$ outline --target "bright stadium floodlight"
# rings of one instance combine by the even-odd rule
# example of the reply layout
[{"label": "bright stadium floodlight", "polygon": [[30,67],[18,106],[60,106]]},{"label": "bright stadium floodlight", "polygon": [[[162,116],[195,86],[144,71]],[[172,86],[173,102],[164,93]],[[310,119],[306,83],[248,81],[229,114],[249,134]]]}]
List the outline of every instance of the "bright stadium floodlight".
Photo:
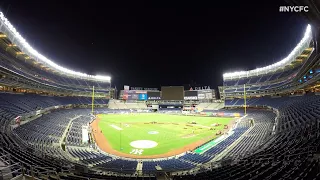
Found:
[{"label": "bright stadium floodlight", "polygon": [[60,66],[41,54],[30,46],[24,38],[17,31],[9,21],[4,15],[3,12],[0,12],[0,19],[1,27],[0,25],[1,30],[6,27],[6,32],[10,34],[10,35],[6,34],[9,39],[15,44],[22,49],[24,53],[25,53],[30,57],[32,58],[48,65],[52,68],[62,73],[78,77],[82,77],[94,80],[104,81],[107,82],[111,82],[111,77],[109,76],[94,75],[90,75],[83,73],[74,71]]},{"label": "bright stadium floodlight", "polygon": [[303,50],[307,44],[308,46],[312,38],[312,34],[311,25],[309,24],[308,23],[304,36],[294,49],[292,50],[288,56],[280,61],[277,62],[268,66],[263,67],[252,70],[247,71],[243,71],[228,73],[224,73],[223,75],[223,79],[227,78],[231,78],[244,77],[244,75],[248,76],[252,75],[256,75],[262,73],[275,69],[276,69],[285,65],[292,62],[296,57],[300,55],[301,50]]}]

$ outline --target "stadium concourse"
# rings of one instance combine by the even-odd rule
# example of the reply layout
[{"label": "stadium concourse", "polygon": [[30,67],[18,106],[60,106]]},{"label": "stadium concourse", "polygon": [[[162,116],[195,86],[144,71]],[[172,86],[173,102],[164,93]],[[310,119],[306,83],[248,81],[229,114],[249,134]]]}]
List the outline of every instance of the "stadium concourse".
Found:
[{"label": "stadium concourse", "polygon": [[[274,64],[258,69],[223,74],[223,86],[219,87],[220,100],[209,99],[203,100],[179,100],[169,101],[160,99],[137,101],[116,100],[112,99],[114,91],[111,87],[111,76],[89,75],[61,67],[39,53],[29,45],[4,16],[0,12],[1,52],[0,77],[0,179],[184,179],[219,179],[223,180],[244,179],[320,179],[319,151],[320,145],[320,107],[319,80],[320,72],[316,33],[310,25],[306,28],[305,36],[286,58]],[[143,159],[137,157],[124,157],[111,151],[104,152],[97,146],[95,133],[99,133],[99,129],[90,128],[100,114],[107,116],[122,114],[171,114],[175,116],[189,116],[193,118],[200,116],[237,118],[235,123],[227,127],[225,132],[218,134],[217,138],[210,139],[191,149],[164,157]],[[151,131],[153,135],[157,135],[156,131]],[[179,93],[183,96],[183,91]]]}]

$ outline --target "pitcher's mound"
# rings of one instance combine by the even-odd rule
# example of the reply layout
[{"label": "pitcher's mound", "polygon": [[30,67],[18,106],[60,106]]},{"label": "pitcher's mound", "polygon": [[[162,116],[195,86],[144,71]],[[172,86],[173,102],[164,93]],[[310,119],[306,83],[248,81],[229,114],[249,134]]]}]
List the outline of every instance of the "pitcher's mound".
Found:
[{"label": "pitcher's mound", "polygon": [[133,141],[129,144],[133,147],[139,149],[146,149],[155,147],[159,144],[157,142],[149,140],[136,140],[138,141]]}]

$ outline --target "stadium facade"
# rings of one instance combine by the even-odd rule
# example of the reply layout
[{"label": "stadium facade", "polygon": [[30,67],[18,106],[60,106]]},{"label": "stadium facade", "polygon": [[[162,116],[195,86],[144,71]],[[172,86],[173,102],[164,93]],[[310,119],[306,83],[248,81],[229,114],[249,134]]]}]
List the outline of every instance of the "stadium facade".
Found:
[{"label": "stadium facade", "polygon": [[[223,74],[223,86],[219,86],[220,100],[216,100],[214,91],[210,88],[197,88],[187,89],[182,86],[162,87],[161,91],[156,89],[135,88],[131,90],[127,85],[120,93],[120,99],[113,99],[115,90],[111,87],[111,76],[89,75],[62,67],[33,49],[6,18],[0,12],[0,58],[0,126],[0,165],[0,179],[17,179],[31,176],[38,179],[233,179],[306,179],[319,178],[320,110],[319,79],[320,72],[316,33],[309,24],[306,29],[302,39],[287,57],[274,64],[257,69]],[[155,113],[153,112],[186,116],[232,117],[236,119],[231,127],[225,126],[228,131],[219,134],[218,138],[207,140],[194,149],[170,156],[149,159],[124,157],[101,150],[97,143],[96,134],[100,132],[91,128],[99,114],[118,114]],[[122,128],[112,125],[114,129],[122,130]],[[139,156],[139,151],[135,151]]]}]

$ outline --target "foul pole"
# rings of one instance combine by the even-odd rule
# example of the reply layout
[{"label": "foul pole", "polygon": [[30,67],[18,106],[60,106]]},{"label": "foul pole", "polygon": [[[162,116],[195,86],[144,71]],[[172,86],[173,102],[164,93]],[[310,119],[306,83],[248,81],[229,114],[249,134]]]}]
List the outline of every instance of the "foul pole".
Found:
[{"label": "foul pole", "polygon": [[[121,135],[121,129],[119,132],[120,136],[119,141],[120,141],[119,145],[120,147],[119,148],[121,152],[122,150],[122,145],[121,147],[122,139],[122,135],[121,137],[122,133]],[[120,128],[122,128],[122,123],[120,121]]]},{"label": "foul pole", "polygon": [[246,116],[246,87],[244,83],[244,112]]},{"label": "foul pole", "polygon": [[92,114],[94,114],[94,87],[93,85],[92,98]]}]

